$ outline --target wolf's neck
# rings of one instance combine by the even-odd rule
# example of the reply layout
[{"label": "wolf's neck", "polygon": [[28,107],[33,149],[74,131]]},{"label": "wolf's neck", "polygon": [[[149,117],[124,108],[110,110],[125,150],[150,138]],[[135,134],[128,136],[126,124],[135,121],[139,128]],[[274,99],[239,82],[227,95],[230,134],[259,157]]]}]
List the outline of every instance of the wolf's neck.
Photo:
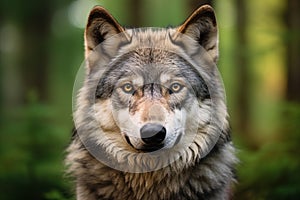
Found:
[{"label": "wolf's neck", "polygon": [[229,187],[223,183],[231,182],[232,173],[231,166],[237,161],[231,156],[234,152],[232,145],[229,142],[205,158],[196,162],[195,164],[187,168],[176,168],[175,164],[156,171],[144,173],[131,173],[119,171],[108,167],[104,165],[95,159],[85,172],[86,173],[80,177],[85,177],[84,180],[78,180],[81,185],[87,185],[97,195],[96,199],[163,199],[178,199],[178,195],[184,199],[194,199],[193,197],[203,196],[205,199],[209,199],[210,193],[218,194],[217,190],[224,194],[223,190]]}]

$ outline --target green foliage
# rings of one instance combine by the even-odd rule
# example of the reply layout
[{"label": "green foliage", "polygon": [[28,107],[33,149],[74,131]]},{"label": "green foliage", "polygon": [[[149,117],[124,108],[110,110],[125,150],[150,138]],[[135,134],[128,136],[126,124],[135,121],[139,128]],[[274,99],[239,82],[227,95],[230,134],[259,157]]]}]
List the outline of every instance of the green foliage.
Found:
[{"label": "green foliage", "polygon": [[257,150],[241,150],[240,155],[241,163],[238,171],[240,182],[237,190],[236,199],[272,199],[276,200],[287,199],[298,199],[300,192],[300,162],[299,158],[300,152],[299,146],[300,136],[300,105],[296,104],[291,105],[285,103],[282,107],[282,121],[281,128],[276,135],[275,139],[269,138],[270,141],[267,142]]},{"label": "green foliage", "polygon": [[45,194],[45,198],[48,200],[70,200],[73,198],[66,198],[60,191],[56,190],[53,190]]},{"label": "green foliage", "polygon": [[44,199],[45,194],[52,189],[56,189],[56,193],[61,192],[61,194],[67,195],[68,187],[63,179],[63,158],[65,135],[69,130],[63,127],[57,126],[55,122],[56,109],[48,105],[45,105],[37,102],[36,96],[33,92],[28,99],[28,105],[21,108],[16,109],[12,112],[8,114],[2,126],[2,130],[0,144],[1,149],[0,154],[1,161],[0,170],[0,199]]}]

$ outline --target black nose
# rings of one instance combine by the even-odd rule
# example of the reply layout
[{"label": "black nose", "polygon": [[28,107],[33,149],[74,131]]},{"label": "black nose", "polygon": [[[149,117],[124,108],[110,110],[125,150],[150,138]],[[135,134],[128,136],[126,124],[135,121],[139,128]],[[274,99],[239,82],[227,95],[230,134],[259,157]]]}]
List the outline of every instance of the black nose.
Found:
[{"label": "black nose", "polygon": [[152,145],[156,145],[160,144],[164,141],[166,134],[166,129],[162,125],[153,123],[149,123],[145,125],[140,129],[141,138],[145,144]]}]

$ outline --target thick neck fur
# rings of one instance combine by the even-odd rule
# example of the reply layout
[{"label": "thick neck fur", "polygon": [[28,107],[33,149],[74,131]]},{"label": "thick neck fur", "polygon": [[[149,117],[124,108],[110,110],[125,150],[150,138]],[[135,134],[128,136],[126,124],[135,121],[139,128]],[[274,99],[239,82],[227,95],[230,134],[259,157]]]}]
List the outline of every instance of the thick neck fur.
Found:
[{"label": "thick neck fur", "polygon": [[[90,155],[89,153],[76,138],[68,150],[69,154],[67,158],[67,164],[73,163],[69,167],[69,172],[75,175],[77,184],[77,200],[120,199],[142,200],[162,199],[216,199],[220,200],[229,198],[229,190],[233,175],[232,167],[237,161],[234,155],[234,149],[231,142],[220,144],[218,142],[212,152],[202,159],[195,162],[193,166],[181,169],[176,167],[176,163],[170,165],[160,170],[146,173],[128,173],[109,168]],[[177,162],[182,162],[181,157]]]}]

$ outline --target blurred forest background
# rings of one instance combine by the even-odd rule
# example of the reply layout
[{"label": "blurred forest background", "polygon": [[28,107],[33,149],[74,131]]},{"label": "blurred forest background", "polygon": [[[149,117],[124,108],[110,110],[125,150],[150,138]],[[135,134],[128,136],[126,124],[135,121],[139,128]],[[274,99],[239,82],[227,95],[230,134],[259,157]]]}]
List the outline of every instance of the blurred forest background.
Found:
[{"label": "blurred forest background", "polygon": [[64,150],[70,140],[72,125],[72,89],[76,74],[83,60],[83,32],[89,10],[95,5],[104,5],[116,18],[121,24],[132,26],[159,26],[178,25],[200,4],[209,3],[215,7],[220,31],[220,53],[219,68],[222,74],[226,90],[233,131],[233,138],[239,150],[240,162],[237,173],[239,181],[236,187],[234,199],[240,200],[289,199],[300,199],[300,193],[300,36],[300,0],[228,0],[224,1],[170,0],[61,0],[43,1],[1,0],[0,5],[0,83],[0,200],[41,199],[61,200],[72,199],[70,183],[63,176],[63,164]]}]

